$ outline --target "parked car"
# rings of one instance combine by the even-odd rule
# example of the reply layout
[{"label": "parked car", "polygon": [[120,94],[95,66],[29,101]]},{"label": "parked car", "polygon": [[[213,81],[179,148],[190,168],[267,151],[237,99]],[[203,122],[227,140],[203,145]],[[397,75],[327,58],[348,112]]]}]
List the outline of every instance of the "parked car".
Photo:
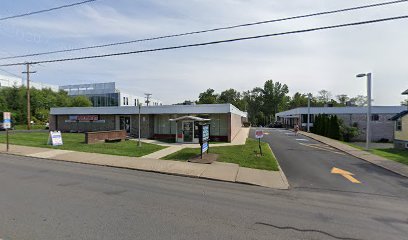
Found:
[{"label": "parked car", "polygon": [[274,122],[273,125],[272,123],[270,127],[275,128],[283,128],[283,124],[280,122]]}]

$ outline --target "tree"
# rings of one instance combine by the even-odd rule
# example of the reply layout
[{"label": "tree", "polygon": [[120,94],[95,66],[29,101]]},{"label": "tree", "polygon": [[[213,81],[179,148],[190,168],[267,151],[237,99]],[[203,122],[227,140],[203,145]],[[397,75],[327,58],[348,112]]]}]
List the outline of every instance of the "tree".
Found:
[{"label": "tree", "polygon": [[307,94],[302,94],[298,92],[296,92],[291,99],[290,97],[289,100],[288,108],[291,109],[301,107],[306,107],[308,104],[308,98]]},{"label": "tree", "polygon": [[196,103],[193,101],[189,100],[185,100],[184,102],[173,104],[176,105],[193,105]]},{"label": "tree", "polygon": [[337,95],[336,97],[339,101],[340,104],[344,106],[347,104],[345,103],[351,99],[347,96],[349,95],[343,94],[339,94],[341,95]]},{"label": "tree", "polygon": [[229,103],[235,106],[241,110],[245,110],[245,103],[242,98],[241,95],[241,93],[231,88],[222,92],[221,93],[218,98],[217,102],[220,103]]},{"label": "tree", "polygon": [[[242,96],[243,94],[242,100],[244,105],[244,109],[246,110],[248,114],[248,121],[255,125],[259,125],[264,117],[262,110],[263,104],[263,89],[257,87],[249,91],[243,92]],[[261,112],[262,112],[262,116],[261,117],[257,114]]]},{"label": "tree", "polygon": [[332,95],[329,91],[322,89],[324,90],[320,90],[318,93],[317,99],[319,102],[324,104],[329,102],[331,100],[332,96]]},{"label": "tree", "polygon": [[71,99],[70,107],[90,107],[92,106],[92,102],[85,96],[76,96]]},{"label": "tree", "polygon": [[286,84],[282,84],[279,82],[275,82],[275,83],[271,80],[269,80],[265,82],[263,90],[264,106],[263,110],[264,110],[265,115],[274,117],[279,110],[283,110],[279,108],[283,106],[284,106],[284,102],[286,94],[288,94],[289,90],[287,85]]},{"label": "tree", "polygon": [[204,92],[199,94],[199,101],[198,99],[197,104],[213,104],[217,103],[218,95],[218,94],[213,93],[216,91],[213,89],[209,88]]},{"label": "tree", "polygon": [[401,106],[408,106],[408,99],[405,99],[405,100],[401,102]]},{"label": "tree", "polygon": [[366,106],[367,104],[367,97],[362,95],[359,95],[353,98],[350,98],[350,101],[352,105],[357,106]]}]

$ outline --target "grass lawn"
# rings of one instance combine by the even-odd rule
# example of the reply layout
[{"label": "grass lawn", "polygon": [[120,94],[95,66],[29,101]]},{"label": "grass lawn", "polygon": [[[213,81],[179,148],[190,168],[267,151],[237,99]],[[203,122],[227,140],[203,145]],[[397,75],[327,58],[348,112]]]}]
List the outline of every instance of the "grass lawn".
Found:
[{"label": "grass lawn", "polygon": [[408,151],[403,149],[398,149],[390,148],[388,149],[379,149],[369,150],[374,154],[392,160],[408,165]]},{"label": "grass lawn", "polygon": [[[408,151],[403,149],[387,148],[389,149],[370,149],[368,152],[394,161],[402,163],[408,165]],[[363,150],[365,151],[366,150],[362,147],[352,143],[345,143],[347,144],[358,149]]]},{"label": "grass lawn", "polygon": [[[31,125],[31,130],[46,130],[45,125]],[[27,130],[27,125],[15,125],[12,127],[16,130]]]},{"label": "grass lawn", "polygon": [[[267,143],[261,142],[261,146],[263,151],[263,156],[257,156],[257,153],[259,153],[258,141],[251,139],[247,139],[246,144],[242,146],[233,146],[211,147],[210,143],[210,152],[212,153],[219,154],[218,162],[222,162],[235,163],[242,167],[246,167],[251,168],[278,171],[278,166],[276,160],[273,155]],[[163,158],[167,160],[183,160],[185,161],[192,157],[197,156],[200,152],[200,148],[185,148],[177,152],[169,155]]]},{"label": "grass lawn", "polygon": [[[85,137],[83,133],[62,133],[63,145],[61,146],[53,146],[47,145],[48,137],[48,132],[40,132],[14,133],[10,132],[10,144],[38,147],[78,151],[83,152],[88,152],[106,154],[125,156],[138,157],[143,156],[162,149],[166,147],[153,144],[143,143],[141,148],[137,147],[137,142],[133,141],[125,141],[114,143],[84,144]],[[0,142],[5,144],[6,138],[6,134],[0,134]]]}]

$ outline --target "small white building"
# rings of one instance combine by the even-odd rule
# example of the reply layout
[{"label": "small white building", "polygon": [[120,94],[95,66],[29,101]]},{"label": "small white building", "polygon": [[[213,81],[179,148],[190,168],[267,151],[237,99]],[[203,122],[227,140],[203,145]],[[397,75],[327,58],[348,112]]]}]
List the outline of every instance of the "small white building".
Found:
[{"label": "small white building", "polygon": [[22,79],[20,78],[9,76],[4,75],[0,75],[0,87],[10,87],[17,86],[17,87],[22,85]]},{"label": "small white building", "polygon": [[[357,127],[360,131],[360,133],[354,140],[362,141],[365,139],[367,112],[367,107],[310,107],[310,127],[313,127],[314,117],[320,114],[335,115],[342,120],[345,125]],[[384,139],[392,141],[393,140],[394,124],[390,119],[396,114],[406,110],[406,107],[402,106],[372,106],[371,117],[371,133],[372,141],[378,141]],[[301,107],[278,113],[276,115],[276,120],[282,123],[284,126],[292,128],[296,124],[300,126],[303,130],[307,128],[307,123],[308,107]]]},{"label": "small white building", "polygon": [[[21,78],[16,77],[12,76],[4,75],[0,75],[0,87],[13,87],[13,86],[17,87],[26,86],[26,82]],[[31,88],[42,89],[50,89],[53,91],[57,92],[59,89],[57,85],[54,85],[37,82],[30,81],[30,86]]]}]

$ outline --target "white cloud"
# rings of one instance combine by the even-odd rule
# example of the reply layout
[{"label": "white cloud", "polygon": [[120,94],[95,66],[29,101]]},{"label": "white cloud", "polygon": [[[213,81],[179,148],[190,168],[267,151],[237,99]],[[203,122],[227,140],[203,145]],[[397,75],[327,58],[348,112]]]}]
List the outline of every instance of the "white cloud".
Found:
[{"label": "white cloud", "polygon": [[[364,80],[354,78],[355,74],[364,71],[374,71],[374,98],[376,104],[397,104],[403,99],[400,93],[408,87],[405,60],[408,50],[407,20],[400,21],[310,33],[193,48],[84,61],[49,64],[36,75],[39,79],[58,83],[115,81],[129,92],[133,91],[141,95],[146,91],[154,93],[154,97],[162,99],[167,103],[174,103],[189,99],[197,99],[198,93],[208,88],[213,88],[219,91],[229,88],[244,90],[263,85],[264,81],[271,79],[288,84],[292,94],[297,91],[315,93],[321,89],[327,89],[335,95],[343,93],[353,95],[366,93]],[[141,38],[223,26],[296,15],[372,3],[372,1],[342,1],[308,0],[282,1],[226,0],[221,2],[215,0],[173,1],[158,0],[148,1],[122,1],[100,2],[55,15],[19,20],[13,23],[16,28],[27,28],[48,40],[32,45],[24,41],[12,47],[11,52],[19,52],[53,50],[57,46],[75,46]],[[314,18],[276,23],[253,27],[157,41],[105,49],[43,57],[37,59],[105,53],[158,47],[239,37],[357,21],[405,14],[408,9],[408,3],[399,5]],[[0,44],[13,45],[11,40],[0,40]]]}]

